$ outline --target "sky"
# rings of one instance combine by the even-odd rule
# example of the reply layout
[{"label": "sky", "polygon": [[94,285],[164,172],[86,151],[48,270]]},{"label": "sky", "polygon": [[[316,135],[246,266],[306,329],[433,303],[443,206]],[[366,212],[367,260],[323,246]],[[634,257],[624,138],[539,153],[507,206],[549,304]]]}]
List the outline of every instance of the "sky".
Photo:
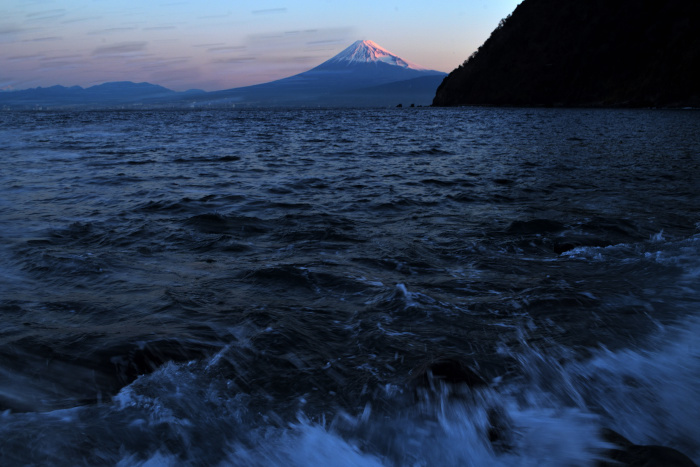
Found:
[{"label": "sky", "polygon": [[0,0],[0,90],[15,90],[56,85],[87,87],[111,81],[151,82],[178,91],[190,89],[219,90],[276,80],[308,70],[337,54],[356,40],[371,40],[403,58],[428,68],[448,72],[455,68],[485,41],[501,19],[511,13],[522,0],[447,0],[430,2],[423,0],[356,0],[352,1],[322,0],[296,1],[280,0]]}]

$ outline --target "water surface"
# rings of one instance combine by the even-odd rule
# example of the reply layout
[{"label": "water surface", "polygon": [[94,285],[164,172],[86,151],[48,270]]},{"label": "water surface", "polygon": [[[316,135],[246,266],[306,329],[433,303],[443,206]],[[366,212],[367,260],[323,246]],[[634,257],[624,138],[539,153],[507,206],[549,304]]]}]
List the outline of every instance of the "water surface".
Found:
[{"label": "water surface", "polygon": [[[612,428],[636,443],[673,446],[699,462],[700,292],[700,115],[696,112],[627,110],[427,109],[371,110],[8,112],[0,114],[0,412],[0,457],[4,464],[242,465],[588,465],[605,454],[600,429]],[[423,368],[439,359],[460,362],[487,384],[468,386],[431,380],[428,388],[421,386]]]}]

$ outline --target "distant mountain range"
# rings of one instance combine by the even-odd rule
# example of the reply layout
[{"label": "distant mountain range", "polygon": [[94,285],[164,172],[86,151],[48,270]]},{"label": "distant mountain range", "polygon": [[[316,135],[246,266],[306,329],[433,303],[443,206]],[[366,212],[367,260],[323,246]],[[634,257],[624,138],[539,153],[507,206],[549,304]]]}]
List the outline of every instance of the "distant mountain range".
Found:
[{"label": "distant mountain range", "polygon": [[0,106],[8,108],[93,107],[206,107],[335,106],[385,107],[401,104],[429,105],[446,73],[427,69],[403,59],[390,52],[370,40],[356,42],[332,58],[311,70],[283,79],[263,84],[212,92],[197,90],[177,92],[149,83],[113,82],[85,88],[56,86],[0,93]]},{"label": "distant mountain range", "polygon": [[78,86],[66,87],[57,85],[45,88],[40,87],[26,90],[4,92],[0,93],[0,105],[23,108],[66,106],[115,106],[139,103],[143,104],[163,102],[178,96],[193,96],[206,93],[200,90],[192,90],[181,93],[176,92],[161,86],[148,83],[136,83],[125,81],[123,82],[111,82],[86,88]]}]

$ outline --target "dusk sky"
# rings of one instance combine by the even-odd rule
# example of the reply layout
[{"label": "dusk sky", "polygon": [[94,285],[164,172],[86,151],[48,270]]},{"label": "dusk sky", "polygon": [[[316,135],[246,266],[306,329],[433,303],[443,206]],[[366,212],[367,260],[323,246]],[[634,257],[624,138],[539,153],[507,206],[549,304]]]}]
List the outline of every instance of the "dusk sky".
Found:
[{"label": "dusk sky", "polygon": [[512,12],[521,0],[376,1],[358,0],[351,2],[316,0],[294,2],[279,0],[237,1],[214,0],[205,2],[124,0],[119,2],[100,0],[2,0],[0,7],[0,89],[11,90],[59,84],[66,86],[79,85],[85,87],[110,81],[147,81],[180,91],[195,88],[211,91],[270,81],[305,71],[323,62],[359,39],[370,39],[403,58],[428,68],[449,72],[466,59],[489,35],[501,19]]}]

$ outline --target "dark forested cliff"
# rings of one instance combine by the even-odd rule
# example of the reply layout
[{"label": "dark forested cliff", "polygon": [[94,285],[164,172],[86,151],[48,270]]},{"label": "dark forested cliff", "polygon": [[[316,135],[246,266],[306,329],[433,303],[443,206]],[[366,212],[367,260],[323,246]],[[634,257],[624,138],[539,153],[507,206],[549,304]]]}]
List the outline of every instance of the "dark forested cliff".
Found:
[{"label": "dark forested cliff", "polygon": [[504,20],[477,52],[445,79],[437,91],[433,106],[474,105],[553,106],[627,106],[632,107],[665,106],[675,107],[700,106],[700,0],[524,0],[510,17]]}]

